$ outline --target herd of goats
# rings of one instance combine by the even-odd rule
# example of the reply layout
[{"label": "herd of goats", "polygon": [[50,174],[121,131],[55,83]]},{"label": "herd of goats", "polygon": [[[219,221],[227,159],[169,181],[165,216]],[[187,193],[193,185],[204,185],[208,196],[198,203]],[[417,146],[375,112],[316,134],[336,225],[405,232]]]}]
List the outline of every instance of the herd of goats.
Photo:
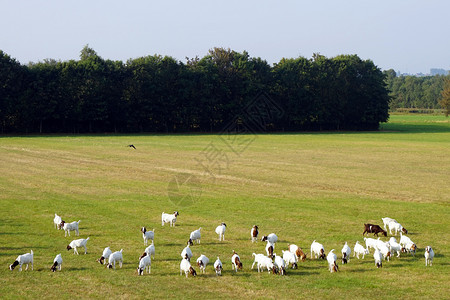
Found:
[{"label": "herd of goats", "polygon": [[[382,218],[384,229],[374,224],[364,224],[364,234],[372,233],[377,236],[381,234],[387,238],[387,229],[391,234],[400,234],[400,242],[393,235],[388,242],[377,239],[364,237],[365,247],[357,241],[353,249],[353,256],[364,258],[369,252],[370,247],[374,249],[373,257],[377,268],[382,267],[383,260],[389,260],[392,255],[396,253],[398,258],[402,252],[408,252],[414,255],[417,249],[416,244],[406,235],[408,232],[396,219]],[[293,244],[288,245],[288,250],[282,250],[282,257],[274,253],[275,245],[278,240],[276,234],[272,233],[260,239],[266,242],[266,254],[257,254],[253,253],[254,261],[252,265],[252,269],[257,265],[258,273],[266,270],[275,274],[286,275],[286,267],[295,269],[299,260],[306,261],[306,256],[301,248]],[[140,276],[146,271],[151,274],[151,261],[155,256],[154,231],[149,231],[143,226],[141,230],[144,241],[144,245],[148,245],[148,240],[152,242],[140,257],[137,271]],[[192,252],[190,248],[194,242],[200,243],[201,237],[201,228],[191,232],[187,245],[181,252],[180,275],[184,272],[186,276],[191,275],[196,277],[197,273],[191,264]],[[333,248],[326,256],[324,246],[314,240],[310,247],[311,258],[327,259],[330,272],[337,272],[339,269],[336,255]],[[122,268],[123,259],[122,250],[113,252],[106,246],[101,257],[96,261],[109,267],[115,269],[117,262]],[[67,223],[56,213],[53,222],[57,229],[63,229],[66,237],[72,230],[79,237],[79,221]],[[33,271],[33,250],[28,253],[19,255],[9,267],[12,271],[17,265],[22,272],[22,265],[26,264],[26,271],[30,263]],[[78,239],[71,241],[67,247],[67,251],[73,249],[74,254],[78,254],[78,248],[84,248],[86,255],[89,236],[85,239]],[[179,214],[176,210],[173,214],[162,213],[161,219],[163,227],[166,223],[174,227]],[[231,259],[232,269],[237,272],[243,268],[239,255],[234,250]],[[197,265],[202,273],[206,273],[206,267],[209,263],[209,258],[202,254],[197,260]],[[349,261],[352,251],[346,242],[341,251],[343,265]],[[431,247],[427,246],[424,253],[426,266],[432,264],[434,252]],[[53,264],[50,268],[54,273],[57,269],[61,270],[63,260],[61,254],[55,256]],[[224,241],[225,233],[227,227],[225,223],[221,223],[215,230],[219,237],[219,241]],[[218,256],[213,265],[216,275],[222,275],[223,265]],[[252,242],[256,242],[259,234],[258,226],[254,225],[250,232]]]}]

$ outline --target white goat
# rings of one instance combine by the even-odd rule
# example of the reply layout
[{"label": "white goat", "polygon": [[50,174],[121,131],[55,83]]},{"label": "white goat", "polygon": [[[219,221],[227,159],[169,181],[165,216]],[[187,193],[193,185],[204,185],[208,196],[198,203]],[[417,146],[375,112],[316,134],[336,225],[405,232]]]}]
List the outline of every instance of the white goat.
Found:
[{"label": "white goat", "polygon": [[154,260],[155,256],[155,250],[154,241],[152,240],[151,246],[150,244],[145,250],[145,254],[146,252],[148,256],[152,256]]},{"label": "white goat", "polygon": [[114,252],[109,256],[108,263],[108,268],[113,268],[115,271],[116,262],[120,262],[119,263],[120,268],[122,268],[123,261],[123,257],[122,253],[123,249],[122,249],[119,251]]},{"label": "white goat", "polygon": [[359,255],[362,255],[362,259],[364,259],[364,256],[367,254],[369,254],[369,251],[357,241],[354,247],[354,257],[356,254],[356,256],[359,260]]},{"label": "white goat", "polygon": [[278,240],[278,238],[276,234],[272,233],[266,236],[263,236],[261,239],[261,241],[268,241],[273,244],[275,244]]},{"label": "white goat", "polygon": [[252,253],[253,258],[254,256],[254,261],[252,265],[251,269],[253,269],[255,264],[257,265],[260,260],[262,260],[263,257],[267,257],[263,254],[260,254]]},{"label": "white goat", "polygon": [[154,237],[154,228],[153,231],[148,231],[147,232],[146,227],[142,227],[141,230],[141,231],[143,235],[144,245],[148,245],[148,240],[152,240],[153,243]]},{"label": "white goat", "polygon": [[301,248],[294,244],[289,244],[288,247],[289,251],[295,255],[296,255],[297,259],[301,259],[303,261],[307,260],[306,259],[306,255]]},{"label": "white goat", "polygon": [[386,218],[382,218],[382,219],[384,226],[384,228],[387,232],[387,228],[386,226],[391,222],[397,222],[396,220],[388,217],[384,217]]},{"label": "white goat", "polygon": [[62,218],[55,213],[55,216],[53,221],[55,226],[55,229],[56,227],[59,231],[61,228]]},{"label": "white goat", "polygon": [[189,273],[194,276],[198,275],[197,274],[196,271],[193,269],[190,263],[190,261],[184,258],[183,258],[181,262],[180,263],[180,275],[182,275],[183,270],[187,279]]},{"label": "white goat", "polygon": [[194,231],[190,233],[190,237],[189,242],[192,246],[194,244],[192,243],[196,240],[198,244],[200,244],[201,234],[201,232],[200,232],[202,228],[200,227],[199,229],[195,230]]},{"label": "white goat", "polygon": [[366,246],[366,248],[369,252],[369,248],[373,248],[376,249],[377,244],[377,240],[372,238],[368,238],[364,237],[364,239]]},{"label": "white goat", "polygon": [[285,260],[281,257],[275,254],[274,255],[275,257],[274,262],[275,266],[278,270],[279,274],[283,276],[286,275],[286,264]]},{"label": "white goat", "polygon": [[220,235],[219,236],[219,241],[224,241],[224,234],[226,229],[226,225],[223,221],[221,224],[222,225],[217,226],[215,230],[216,234]]},{"label": "white goat", "polygon": [[256,225],[254,225],[251,230],[251,237],[252,243],[257,242],[257,238],[259,233],[258,228],[258,226]]},{"label": "white goat", "polygon": [[264,256],[265,257],[258,258],[257,269],[258,267],[258,272],[262,272],[264,269],[265,268],[267,269],[269,273],[272,271],[272,273],[276,273],[276,268],[271,258]]},{"label": "white goat", "polygon": [[424,252],[425,260],[425,265],[427,266],[429,263],[429,266],[432,266],[432,262],[434,257],[434,252],[430,245],[425,248],[425,254]]},{"label": "white goat", "polygon": [[206,267],[209,262],[209,258],[202,254],[201,254],[199,258],[197,260],[197,264],[200,269],[200,270],[202,273],[206,273]]},{"label": "white goat", "polygon": [[19,271],[22,271],[22,265],[25,264],[26,264],[26,269],[24,270],[28,270],[28,267],[30,263],[31,265],[31,270],[33,270],[33,260],[34,254],[32,250],[31,249],[30,253],[23,254],[18,256],[14,262],[9,267],[9,268],[12,272],[17,265],[19,265]]},{"label": "white goat", "polygon": [[417,249],[417,247],[415,243],[408,237],[407,236],[400,233],[400,240],[399,244],[403,247],[404,247],[406,251],[411,253],[414,256]]},{"label": "white goat", "polygon": [[178,217],[179,215],[178,211],[174,211],[174,213],[172,214],[168,214],[163,212],[161,218],[162,222],[162,226],[166,225],[165,224],[165,223],[169,223],[171,227],[175,227],[175,223],[177,219],[177,215]]},{"label": "white goat", "polygon": [[139,265],[137,269],[138,275],[144,275],[145,268],[146,270],[147,268],[149,275],[151,272],[151,259],[149,255],[145,255],[147,256],[142,257],[139,262]]},{"label": "white goat", "polygon": [[375,265],[378,267],[376,268],[381,268],[382,266],[382,260],[383,260],[381,252],[377,249],[375,249],[374,255],[373,255],[375,263]]},{"label": "white goat", "polygon": [[337,261],[337,256],[334,252],[333,254],[334,249],[333,249],[328,253],[327,258],[328,263],[330,272],[337,272],[339,271]]},{"label": "white goat", "polygon": [[392,221],[388,223],[389,232],[392,236],[392,230],[396,231],[395,232],[395,234],[396,236],[398,232],[402,232],[406,234],[408,232],[400,223]]},{"label": "white goat", "polygon": [[389,242],[382,242],[377,245],[377,249],[380,251],[383,256],[384,259],[388,259],[386,260],[389,261],[391,256],[390,247],[390,246]]},{"label": "white goat", "polygon": [[400,257],[400,253],[402,252],[403,247],[399,244],[395,238],[396,237],[391,237],[389,241],[389,246],[390,244],[391,251],[393,251],[397,252],[397,257]]},{"label": "white goat", "polygon": [[185,258],[190,261],[190,258],[192,258],[193,254],[190,248],[190,246],[189,242],[188,242],[186,247],[182,250],[181,254],[180,254],[183,259],[185,259]]},{"label": "white goat", "polygon": [[87,239],[79,239],[71,241],[69,245],[67,246],[67,250],[74,249],[74,254],[79,254],[77,250],[77,248],[84,247],[85,251],[85,254],[87,254],[87,249],[86,245],[88,240],[89,240],[89,237],[85,238]]},{"label": "white goat", "polygon": [[286,251],[282,250],[283,255],[283,259],[284,259],[287,265],[291,265],[293,270],[298,268],[297,261],[298,263],[298,259],[297,256],[293,253],[289,251]]},{"label": "white goat", "polygon": [[234,268],[237,273],[238,269],[242,269],[243,268],[243,264],[241,263],[239,255],[233,250],[233,254],[231,259],[232,265],[232,271]]},{"label": "white goat", "polygon": [[96,261],[100,263],[100,264],[104,264],[105,260],[107,260],[111,254],[113,252],[110,249],[110,247],[106,247],[103,251],[102,256]]},{"label": "white goat", "polygon": [[223,267],[222,263],[219,258],[218,256],[217,259],[214,264],[214,268],[217,276],[220,276],[223,269]]},{"label": "white goat", "polygon": [[57,254],[53,262],[53,266],[52,264],[51,269],[54,273],[58,267],[61,272],[62,266],[62,262],[63,262],[61,254]]},{"label": "white goat", "polygon": [[67,223],[63,221],[62,220],[61,225],[65,232],[65,236],[67,236],[67,232],[70,237],[70,230],[75,231],[77,237],[78,235],[79,237],[79,224],[81,221],[80,219],[79,221],[75,221],[70,223]]},{"label": "white goat", "polygon": [[315,258],[320,258],[324,259],[326,258],[325,254],[325,250],[322,244],[319,243],[314,240],[311,245],[310,252],[311,250],[311,260],[313,257],[313,253]]},{"label": "white goat", "polygon": [[345,244],[342,249],[341,251],[342,255],[342,264],[346,264],[350,259],[351,249],[348,245],[346,241]]}]

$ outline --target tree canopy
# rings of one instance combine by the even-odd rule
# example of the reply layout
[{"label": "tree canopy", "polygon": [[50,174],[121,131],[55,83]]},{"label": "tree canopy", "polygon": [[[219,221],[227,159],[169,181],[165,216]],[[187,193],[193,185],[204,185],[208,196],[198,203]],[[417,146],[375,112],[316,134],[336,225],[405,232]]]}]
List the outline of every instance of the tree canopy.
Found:
[{"label": "tree canopy", "polygon": [[258,118],[258,124],[251,129],[259,131],[336,130],[372,130],[388,119],[389,97],[385,79],[391,75],[385,74],[370,60],[363,60],[355,55],[341,55],[330,59],[317,53],[311,58],[284,58],[271,67],[263,58],[252,57],[245,51],[241,53],[228,49],[212,48],[205,57],[189,59],[184,63],[167,56],[155,55],[131,59],[126,62],[105,60],[92,49],[86,46],[81,51],[79,60],[62,61],[48,60],[23,66],[0,50],[0,112],[1,132],[193,132],[220,132],[231,122],[250,124]]}]

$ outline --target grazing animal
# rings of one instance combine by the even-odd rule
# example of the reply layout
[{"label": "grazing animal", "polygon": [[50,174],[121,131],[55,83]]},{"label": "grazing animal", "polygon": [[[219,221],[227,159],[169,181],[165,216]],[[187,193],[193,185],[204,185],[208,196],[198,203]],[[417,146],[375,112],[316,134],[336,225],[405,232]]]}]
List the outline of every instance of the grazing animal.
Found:
[{"label": "grazing animal", "polygon": [[366,244],[366,248],[369,252],[369,248],[373,248],[376,249],[377,245],[377,240],[372,238],[364,238],[365,244]]},{"label": "grazing animal", "polygon": [[50,269],[51,269],[53,273],[54,272],[59,268],[60,272],[62,268],[62,262],[63,262],[61,254],[57,254],[59,255],[56,255],[55,260],[54,258],[53,264]]},{"label": "grazing animal", "polygon": [[127,146],[136,150],[136,148],[133,144],[129,144],[131,145],[129,145]]},{"label": "grazing animal", "polygon": [[257,238],[259,233],[258,228],[258,226],[256,225],[254,225],[251,230],[251,237],[252,243],[257,242]]},{"label": "grazing animal", "polygon": [[209,258],[202,254],[201,254],[199,258],[197,260],[197,264],[200,269],[200,270],[202,273],[206,273],[206,267],[209,262]]},{"label": "grazing animal", "polygon": [[275,256],[274,263],[275,267],[278,269],[278,273],[283,276],[286,275],[286,264],[285,260],[281,257],[275,254],[273,255]]},{"label": "grazing animal", "polygon": [[262,260],[263,257],[267,257],[263,254],[260,254],[252,253],[253,258],[254,256],[254,261],[252,265],[251,269],[253,269],[255,264],[258,264],[259,261]]},{"label": "grazing animal", "polygon": [[146,254],[153,257],[154,260],[155,256],[155,250],[154,241],[152,241],[151,245],[150,245],[145,249],[145,253],[148,253]]},{"label": "grazing animal", "polygon": [[307,260],[306,259],[306,255],[301,248],[294,244],[290,244],[289,246],[288,244],[289,251],[295,255],[296,255],[297,259],[301,259],[303,261]]},{"label": "grazing animal", "polygon": [[243,264],[241,263],[239,255],[233,250],[233,254],[231,259],[232,265],[232,271],[234,268],[237,273],[238,269],[241,270],[242,270],[243,266]]},{"label": "grazing animal", "polygon": [[65,236],[67,236],[67,233],[70,237],[70,230],[75,231],[77,237],[78,235],[79,237],[79,224],[81,221],[80,219],[79,221],[75,221],[70,223],[67,223],[63,221],[60,224],[60,226],[64,229],[65,233]]},{"label": "grazing animal", "polygon": [[103,251],[102,256],[96,261],[100,263],[100,264],[104,264],[104,262],[107,258],[108,259],[112,252],[110,249],[110,247],[106,247]]},{"label": "grazing animal", "polygon": [[271,258],[269,257],[264,256],[262,257],[258,257],[258,258],[257,266],[258,272],[261,272],[266,268],[270,274],[271,270],[275,275],[277,272],[276,266],[274,264]]},{"label": "grazing animal", "polygon": [[331,273],[333,272],[337,272],[339,271],[337,261],[337,256],[334,252],[333,254],[334,249],[332,249],[327,256],[328,266],[329,264],[329,269]]},{"label": "grazing animal", "polygon": [[87,254],[87,249],[86,245],[88,240],[89,240],[89,237],[85,238],[87,239],[79,239],[71,241],[69,245],[67,246],[67,250],[74,249],[74,254],[79,254],[77,250],[77,248],[84,247],[85,251],[85,254]]},{"label": "grazing animal", "polygon": [[267,242],[265,249],[268,257],[270,257],[272,260],[274,257],[274,244],[273,244],[268,241]]},{"label": "grazing animal", "polygon": [[342,264],[346,264],[350,259],[351,249],[348,245],[346,241],[345,244],[342,249],[341,251],[342,255]]},{"label": "grazing animal", "polygon": [[362,255],[362,259],[364,259],[364,256],[369,253],[368,249],[363,246],[357,241],[354,247],[354,256],[356,256],[359,260],[359,255]]},{"label": "grazing animal", "polygon": [[291,265],[292,269],[296,269],[298,268],[297,261],[298,263],[298,259],[297,256],[293,253],[289,251],[282,250],[283,256],[283,258],[287,265]]},{"label": "grazing animal", "polygon": [[190,246],[189,242],[188,242],[186,247],[182,250],[181,254],[180,254],[183,259],[185,258],[190,261],[190,258],[192,258],[193,254],[190,248]]},{"label": "grazing animal", "polygon": [[115,271],[116,262],[120,262],[119,263],[120,268],[122,268],[123,261],[123,257],[122,253],[123,249],[122,249],[119,251],[114,252],[109,256],[108,263],[108,268],[113,268]]},{"label": "grazing animal", "polygon": [[214,264],[214,268],[217,276],[220,276],[223,269],[223,267],[222,263],[219,258],[218,256],[217,259]]},{"label": "grazing animal", "polygon": [[33,270],[33,260],[34,254],[32,250],[31,249],[30,253],[23,254],[18,256],[14,262],[9,267],[9,268],[12,272],[17,265],[19,265],[19,271],[22,271],[22,265],[25,264],[26,264],[26,269],[24,270],[28,270],[28,267],[30,263],[31,265],[31,270]]},{"label": "grazing animal", "polygon": [[384,217],[386,218],[382,218],[383,224],[384,224],[384,228],[387,232],[387,225],[391,222],[397,222],[396,220],[388,217]]},{"label": "grazing animal", "polygon": [[277,242],[278,238],[276,235],[277,234],[272,233],[270,234],[262,237],[261,241],[268,241],[273,244],[275,244]]},{"label": "grazing animal", "polygon": [[397,257],[400,257],[400,253],[405,251],[405,249],[399,244],[395,238],[396,237],[391,237],[389,241],[389,245],[392,252],[393,251],[397,252]]},{"label": "grazing animal", "polygon": [[201,232],[200,232],[202,228],[200,227],[199,229],[195,230],[194,231],[190,233],[190,238],[188,242],[191,244],[189,245],[193,245],[193,242],[196,240],[198,244],[200,244],[201,234]]},{"label": "grazing animal", "polygon": [[137,269],[138,275],[144,275],[144,272],[146,268],[149,274],[151,273],[151,259],[149,255],[146,255],[140,259],[138,268]]},{"label": "grazing animal", "polygon": [[434,257],[434,252],[430,245],[425,248],[425,254],[424,252],[425,260],[425,265],[427,266],[429,263],[429,266],[432,266],[432,262]]},{"label": "grazing animal", "polygon": [[174,211],[174,213],[172,214],[167,214],[163,212],[161,217],[162,221],[162,226],[166,225],[165,224],[165,223],[169,223],[170,225],[170,227],[175,227],[175,223],[177,219],[177,215],[178,217],[179,215],[178,211]]},{"label": "grazing animal", "polygon": [[152,240],[153,243],[154,237],[154,228],[153,231],[148,231],[147,232],[146,227],[142,227],[141,229],[142,235],[143,233],[144,245],[148,245],[148,240]]},{"label": "grazing animal", "polygon": [[377,248],[381,253],[382,254],[384,259],[388,259],[386,260],[389,261],[391,256],[390,247],[390,246],[389,242],[378,241],[380,242],[377,244]]},{"label": "grazing animal", "polygon": [[311,245],[310,252],[311,250],[311,260],[313,257],[313,253],[315,258],[319,258],[326,259],[325,252],[323,245],[319,243],[314,240]]},{"label": "grazing animal", "polygon": [[392,234],[392,230],[396,231],[395,232],[395,234],[396,236],[398,232],[403,232],[401,233],[407,234],[408,232],[401,224],[397,222],[392,221],[388,223],[389,233]]},{"label": "grazing animal", "polygon": [[404,250],[408,252],[409,252],[414,256],[417,249],[417,247],[415,243],[408,237],[400,233],[400,240],[399,244],[406,249]]},{"label": "grazing animal", "polygon": [[217,226],[215,230],[216,234],[220,235],[219,236],[219,241],[224,241],[224,237],[225,237],[224,235],[226,228],[227,225],[223,222],[222,221],[221,225]]},{"label": "grazing animal", "polygon": [[62,218],[55,213],[55,216],[53,221],[55,226],[55,229],[56,227],[59,231],[61,228],[61,223],[63,222]]},{"label": "grazing animal", "polygon": [[370,233],[372,233],[377,236],[378,236],[379,233],[382,233],[385,237],[387,236],[387,232],[380,227],[379,225],[369,224],[364,224],[364,230],[363,235]]},{"label": "grazing animal", "polygon": [[183,258],[180,264],[180,274],[181,276],[183,271],[184,271],[187,279],[188,275],[189,274],[190,274],[195,277],[197,274],[195,270],[191,265],[189,260]]},{"label": "grazing animal", "polygon": [[382,259],[383,261],[382,255],[380,251],[381,250],[375,249],[374,255],[373,255],[375,263],[375,266],[376,264],[377,268],[381,268],[382,266]]}]

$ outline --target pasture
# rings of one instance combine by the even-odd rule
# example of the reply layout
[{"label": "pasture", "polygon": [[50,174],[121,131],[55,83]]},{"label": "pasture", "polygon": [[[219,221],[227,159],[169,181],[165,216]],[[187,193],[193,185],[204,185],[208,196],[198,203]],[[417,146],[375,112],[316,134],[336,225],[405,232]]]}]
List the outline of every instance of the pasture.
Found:
[{"label": "pasture", "polygon": [[[450,122],[442,116],[393,115],[379,132],[329,132],[241,135],[101,135],[0,137],[0,294],[2,298],[106,298],[312,298],[375,298],[390,299],[426,297],[447,298],[450,293],[450,241]],[[334,248],[340,262],[340,251],[346,240],[352,249],[356,241],[363,243],[363,223],[382,224],[381,217],[396,218],[410,232],[409,236],[419,248],[414,258],[408,253],[384,263],[381,270],[374,266],[372,251],[364,260],[353,258],[336,273],[329,273],[326,260],[310,260],[310,244],[314,239],[324,245],[326,254]],[[274,252],[280,255],[290,242],[300,245],[309,258],[284,277],[251,270],[252,253],[264,253],[265,242],[250,243],[250,228],[255,224],[259,225],[260,235],[274,232],[280,237]],[[198,276],[186,278],[179,273],[180,253],[189,237],[189,232],[202,227],[202,243],[191,247],[195,259],[203,253],[210,258],[207,274],[201,275],[196,265]],[[74,237],[64,237],[64,232],[53,229],[54,212],[69,222],[81,219],[80,238],[90,237],[87,255],[75,255],[65,247]],[[152,275],[137,276],[138,258],[145,248],[140,230],[142,226],[155,230],[156,257],[152,262]],[[123,248],[124,264],[122,269],[109,270],[95,262],[107,245],[114,251]],[[34,271],[9,271],[8,266],[16,256],[34,250]],[[175,228],[161,225],[161,212],[180,212]],[[233,248],[240,256],[245,270],[236,273],[231,270],[230,260]],[[430,244],[436,253],[432,267],[425,267],[424,248]],[[63,256],[62,272],[51,273],[50,267],[57,253]],[[214,230],[222,221],[228,224],[224,242],[219,242]],[[212,265],[218,255],[224,264],[223,277],[216,277]]]}]

